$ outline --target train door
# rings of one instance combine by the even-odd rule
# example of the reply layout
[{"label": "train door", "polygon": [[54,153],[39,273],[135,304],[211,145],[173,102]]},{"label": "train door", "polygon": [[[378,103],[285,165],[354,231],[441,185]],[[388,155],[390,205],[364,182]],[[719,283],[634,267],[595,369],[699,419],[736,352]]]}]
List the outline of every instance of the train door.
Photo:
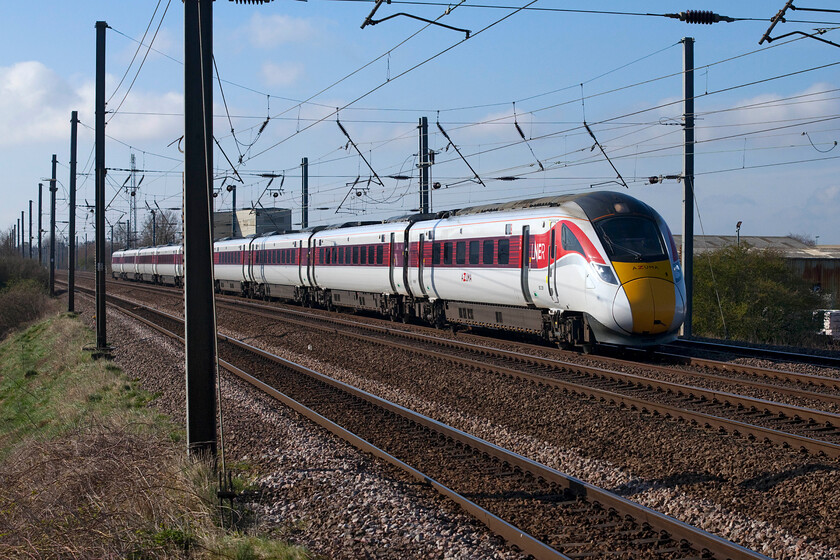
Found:
[{"label": "train door", "polygon": [[244,244],[240,247],[240,273],[243,281],[247,282],[251,280],[250,268],[249,263],[250,245],[251,241],[250,243]]},{"label": "train door", "polygon": [[254,281],[260,284],[266,284],[265,272],[265,268],[268,251],[266,251],[266,240],[262,239],[254,244],[254,248],[258,255],[259,253],[259,258],[255,260],[254,267]]},{"label": "train door", "polygon": [[529,279],[530,263],[530,226],[526,225],[522,228],[520,259],[521,258],[520,266],[521,268],[521,287],[525,300],[528,304],[532,304],[533,300],[530,293]]},{"label": "train door", "polygon": [[302,247],[303,243],[301,239],[300,241],[293,242],[292,256],[291,264],[296,265],[297,269],[297,275],[299,280],[299,284],[302,286],[306,285],[304,272],[302,266],[303,259],[302,256]]},{"label": "train door", "polygon": [[395,271],[395,264],[396,259],[395,248],[395,233],[391,232],[390,237],[388,258],[389,272],[389,279],[391,288],[393,293],[396,294],[397,290],[394,277]]},{"label": "train door", "polygon": [[427,295],[426,288],[426,284],[424,276],[424,272],[425,264],[424,260],[425,248],[425,234],[419,234],[418,253],[418,280],[421,292],[424,296]]},{"label": "train door", "polygon": [[548,273],[547,277],[548,289],[551,300],[555,303],[559,303],[556,280],[557,280],[557,265],[556,261],[558,252],[557,251],[557,244],[555,224],[556,223],[552,222],[550,232],[550,241],[548,255]]},{"label": "train door", "polygon": [[317,286],[315,279],[315,261],[317,257],[317,249],[313,238],[309,237],[306,257],[307,277],[310,286],[315,287]]}]

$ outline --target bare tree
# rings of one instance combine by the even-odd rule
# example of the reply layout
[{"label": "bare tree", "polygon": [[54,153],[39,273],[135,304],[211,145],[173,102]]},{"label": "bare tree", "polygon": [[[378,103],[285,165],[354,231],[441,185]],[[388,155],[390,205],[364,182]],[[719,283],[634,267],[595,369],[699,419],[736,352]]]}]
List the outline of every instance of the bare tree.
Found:
[{"label": "bare tree", "polygon": [[816,246],[816,241],[810,234],[800,233],[789,233],[788,236],[789,237],[796,240],[801,242],[809,246]]},{"label": "bare tree", "polygon": [[155,210],[154,213],[149,212],[145,220],[139,233],[138,246],[164,245],[174,243],[180,239],[181,226],[179,217],[174,211],[168,210]]}]

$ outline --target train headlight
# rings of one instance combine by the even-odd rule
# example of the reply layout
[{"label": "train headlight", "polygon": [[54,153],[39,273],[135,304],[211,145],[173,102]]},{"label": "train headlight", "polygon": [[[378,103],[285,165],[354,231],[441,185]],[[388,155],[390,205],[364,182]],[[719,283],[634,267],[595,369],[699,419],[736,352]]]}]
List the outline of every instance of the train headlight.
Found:
[{"label": "train headlight", "polygon": [[604,264],[600,264],[592,262],[591,264],[593,268],[597,273],[600,278],[605,282],[612,284],[619,284],[612,270],[609,266]]},{"label": "train headlight", "polygon": [[683,276],[681,266],[679,262],[675,262],[673,266],[673,273],[674,281],[675,283],[679,283],[682,279]]}]

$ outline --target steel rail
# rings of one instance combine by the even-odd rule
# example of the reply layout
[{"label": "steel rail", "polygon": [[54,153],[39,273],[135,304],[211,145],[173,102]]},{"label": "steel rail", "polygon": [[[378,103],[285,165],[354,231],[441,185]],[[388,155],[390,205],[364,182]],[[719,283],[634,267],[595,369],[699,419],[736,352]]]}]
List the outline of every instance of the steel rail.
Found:
[{"label": "steel rail", "polygon": [[[642,367],[663,373],[687,375],[728,384],[738,384],[797,397],[819,400],[840,406],[840,395],[805,390],[745,379],[735,379],[710,373],[681,371],[662,365],[598,356],[596,360],[627,367]],[[719,361],[690,358],[692,365],[727,371],[740,372],[783,380],[794,380],[800,383],[840,389],[840,378],[806,374],[758,367],[735,365]],[[364,323],[359,323],[331,317],[328,321],[353,327],[367,329],[405,338],[412,338],[440,344],[437,338],[409,331]],[[567,366],[571,368],[584,367],[574,362],[552,358],[546,358],[487,347],[482,347],[493,354],[520,358],[552,367]],[[250,301],[234,296],[223,296],[222,301],[231,305],[242,306],[274,313],[285,313],[308,317],[312,314],[302,311],[281,308]],[[815,421],[820,422],[824,421],[837,422],[840,416],[834,414],[834,418],[825,418]],[[461,347],[483,348],[479,345],[458,342]],[[784,413],[791,417],[800,413],[797,409]],[[722,396],[730,393],[718,391]],[[686,360],[685,356],[673,355]],[[641,376],[644,380],[649,379]]]},{"label": "steel rail", "polygon": [[[717,558],[736,560],[770,560],[763,555],[692,526],[524,457],[379,397],[228,336],[219,334],[219,339],[345,392],[485,454],[566,489],[591,501],[599,503],[666,533],[675,541],[685,540],[703,553],[707,551]],[[341,438],[362,450],[371,453],[395,466],[404,470],[417,479],[429,484],[444,495],[452,499],[495,532],[524,551],[540,559],[569,559],[567,557],[431,478],[298,402],[221,359],[220,364],[227,370],[276,398]],[[131,311],[115,305],[120,311],[183,343],[182,337]],[[148,312],[182,324],[181,319],[164,312],[139,305]],[[108,296],[112,301],[116,300],[132,306],[139,304],[114,296]]]},{"label": "steel rail", "polygon": [[[371,454],[406,472],[412,477],[420,482],[427,483],[439,493],[453,501],[471,515],[487,526],[491,531],[522,550],[540,560],[573,560],[485,509],[469,499],[353,433],[225,360],[219,359],[220,367],[249,383],[360,450]],[[277,362],[310,376],[320,376],[326,379],[331,379],[305,367],[264,352],[232,338],[219,334],[219,340],[225,341]],[[118,305],[114,305],[120,312],[167,336],[184,344],[184,337],[173,332],[140,315]],[[149,311],[173,321],[180,321],[179,318],[160,311],[145,308]],[[709,535],[733,546],[738,546],[723,539]],[[765,558],[761,556],[743,556],[743,558]],[[108,299],[113,301],[117,297],[109,295]],[[85,294],[90,295],[87,289],[82,288]],[[125,302],[130,305],[138,305],[130,302]]]},{"label": "steel rail", "polygon": [[[727,371],[734,373],[751,375],[759,377],[770,378],[793,382],[805,385],[818,386],[834,390],[840,390],[840,378],[775,369],[757,366],[752,366],[741,364],[664,352],[656,352],[657,355],[667,359],[682,362],[688,365],[703,367],[714,370]],[[833,397],[840,402],[840,396],[831,394],[819,393],[825,396]]]},{"label": "steel rail", "polygon": [[[510,358],[556,369],[565,369],[595,377],[607,378],[643,387],[652,386],[669,393],[759,411],[792,419],[807,418],[810,423],[840,427],[840,415],[751,397],[693,387],[600,368],[512,352],[484,346],[433,337],[417,333],[373,325],[363,325],[376,331],[453,348]],[[438,357],[463,365],[570,391],[576,394],[584,394],[634,409],[658,411],[666,416],[693,420],[704,425],[786,445],[794,445],[807,450],[832,456],[840,456],[840,445],[726,418],[673,406],[575,383],[439,352]],[[425,355],[430,354],[415,347],[356,333],[356,337],[362,340]],[[276,308],[238,301],[234,305],[256,308],[254,314],[275,319]],[[283,318],[288,322],[328,332],[333,331],[333,327],[304,320]],[[331,318],[332,323],[343,323],[358,329],[360,324]]]},{"label": "steel rail", "polygon": [[[439,357],[458,364],[561,389],[575,395],[579,394],[618,406],[697,424],[750,439],[774,443],[832,457],[840,457],[840,445],[783,431],[710,414],[691,410],[593,387],[456,356],[440,353]],[[769,414],[783,414],[791,418],[806,416],[816,424],[828,422],[833,425],[840,425],[840,415],[791,406],[764,400],[695,388],[612,371],[513,352],[400,330],[330,318],[331,323],[343,323],[356,328],[362,327],[415,340],[423,340],[435,344],[489,354],[506,355],[526,362],[553,367],[561,366],[596,377],[600,376],[645,386],[659,386],[664,391],[689,396],[698,395],[711,401],[725,404],[730,400],[757,409],[760,404]],[[260,315],[273,319],[280,312],[311,317],[307,313],[278,308],[236,299],[229,305],[251,307]],[[412,346],[355,333],[359,339],[425,355],[429,354]],[[284,321],[324,331],[333,331],[334,327],[298,320],[285,318]]]},{"label": "steel rail", "polygon": [[734,344],[719,343],[689,339],[680,339],[666,346],[675,349],[698,349],[724,353],[732,353],[752,357],[783,361],[789,361],[840,368],[840,357],[801,353],[781,350],[750,347]]}]

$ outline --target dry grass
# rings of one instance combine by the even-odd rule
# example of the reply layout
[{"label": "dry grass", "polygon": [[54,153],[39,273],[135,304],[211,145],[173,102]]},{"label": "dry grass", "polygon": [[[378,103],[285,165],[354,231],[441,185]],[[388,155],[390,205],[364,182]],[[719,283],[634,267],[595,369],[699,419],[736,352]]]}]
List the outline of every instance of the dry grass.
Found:
[{"label": "dry grass", "polygon": [[213,504],[205,502],[195,491],[194,481],[208,478],[209,469],[201,464],[187,462],[182,448],[164,440],[143,426],[91,423],[50,441],[31,441],[19,446],[4,462],[0,478],[0,504],[4,505],[0,523],[0,557],[41,558],[184,558],[195,545],[196,536],[213,531]]},{"label": "dry grass", "polygon": [[80,349],[94,338],[74,317],[64,314],[39,323],[0,342],[0,558],[65,559],[128,559],[132,560],[230,558],[245,560],[268,558],[309,559],[309,555],[302,549],[255,536],[261,534],[256,524],[238,527],[234,533],[221,528],[216,477],[209,463],[188,459],[182,432],[148,406],[155,397],[139,389],[112,364],[94,360]]}]

